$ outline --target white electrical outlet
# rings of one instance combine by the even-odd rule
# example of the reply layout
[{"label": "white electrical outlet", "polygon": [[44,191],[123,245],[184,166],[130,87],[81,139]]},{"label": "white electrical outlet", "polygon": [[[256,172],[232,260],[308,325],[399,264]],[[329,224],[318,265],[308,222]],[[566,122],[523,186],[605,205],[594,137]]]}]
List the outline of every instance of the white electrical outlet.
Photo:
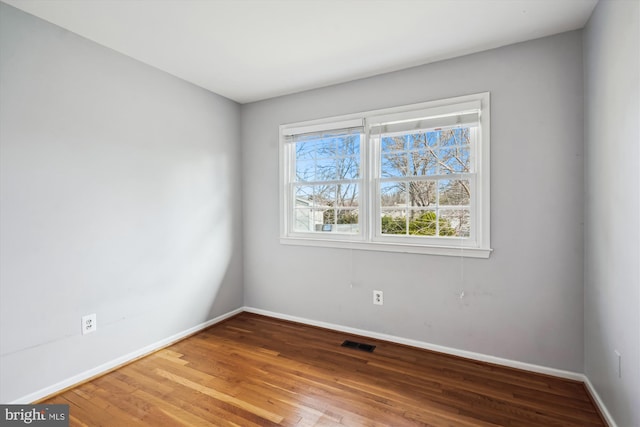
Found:
[{"label": "white electrical outlet", "polygon": [[383,305],[383,291],[378,290],[374,290],[373,293],[373,304],[378,305]]},{"label": "white electrical outlet", "polygon": [[97,317],[95,313],[83,316],[82,317],[82,335],[86,334],[97,331]]}]

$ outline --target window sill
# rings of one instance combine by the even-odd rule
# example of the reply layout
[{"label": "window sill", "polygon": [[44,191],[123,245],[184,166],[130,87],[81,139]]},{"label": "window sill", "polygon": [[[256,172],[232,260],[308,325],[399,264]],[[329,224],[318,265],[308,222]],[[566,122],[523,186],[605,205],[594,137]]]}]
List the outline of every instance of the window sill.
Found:
[{"label": "window sill", "polygon": [[289,237],[280,237],[280,244],[290,245],[319,247],[376,251],[406,253],[447,256],[478,258],[488,259],[493,250],[489,248],[484,248],[444,246],[431,246],[408,244],[380,242],[367,242],[347,240],[338,240],[316,239]]}]

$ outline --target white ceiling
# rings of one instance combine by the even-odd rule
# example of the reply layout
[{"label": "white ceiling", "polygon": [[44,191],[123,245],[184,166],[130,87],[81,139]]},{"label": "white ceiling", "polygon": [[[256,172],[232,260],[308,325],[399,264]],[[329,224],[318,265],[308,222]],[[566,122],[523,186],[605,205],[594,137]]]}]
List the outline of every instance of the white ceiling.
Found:
[{"label": "white ceiling", "polygon": [[238,102],[244,103],[361,78],[567,31],[583,28],[598,0],[128,0],[1,0],[7,3],[110,48]]}]

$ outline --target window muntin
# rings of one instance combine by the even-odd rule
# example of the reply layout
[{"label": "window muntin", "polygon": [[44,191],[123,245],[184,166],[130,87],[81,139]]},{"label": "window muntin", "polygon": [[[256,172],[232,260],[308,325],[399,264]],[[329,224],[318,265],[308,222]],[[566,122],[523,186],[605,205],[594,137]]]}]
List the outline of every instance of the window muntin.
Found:
[{"label": "window muntin", "polygon": [[372,250],[480,257],[487,258],[491,251],[489,243],[489,93],[483,93],[444,100],[281,126],[281,242],[287,244],[357,248]]}]

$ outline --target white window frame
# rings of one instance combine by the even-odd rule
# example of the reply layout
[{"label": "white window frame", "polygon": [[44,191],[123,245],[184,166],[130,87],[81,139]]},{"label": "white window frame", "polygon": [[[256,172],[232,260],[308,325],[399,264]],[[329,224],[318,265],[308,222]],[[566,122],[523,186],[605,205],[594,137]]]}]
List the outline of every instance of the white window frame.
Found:
[{"label": "white window frame", "polygon": [[[280,243],[285,244],[322,247],[347,248],[367,250],[481,258],[488,258],[492,250],[490,246],[490,96],[489,92],[475,94],[403,106],[295,123],[280,125]],[[381,123],[400,122],[421,117],[433,117],[466,111],[470,109],[479,110],[479,123],[475,140],[472,146],[472,159],[475,163],[474,189],[470,206],[472,223],[470,238],[418,237],[414,236],[384,235],[380,233],[380,221],[370,220],[381,217],[378,191],[380,178],[377,173],[380,167],[380,145],[373,142],[369,130]],[[357,126],[358,122],[364,124],[364,134],[360,144],[360,173],[359,234],[305,232],[295,232],[291,224],[294,200],[292,183],[295,176],[292,169],[295,162],[291,144],[286,144],[286,135]]]}]

